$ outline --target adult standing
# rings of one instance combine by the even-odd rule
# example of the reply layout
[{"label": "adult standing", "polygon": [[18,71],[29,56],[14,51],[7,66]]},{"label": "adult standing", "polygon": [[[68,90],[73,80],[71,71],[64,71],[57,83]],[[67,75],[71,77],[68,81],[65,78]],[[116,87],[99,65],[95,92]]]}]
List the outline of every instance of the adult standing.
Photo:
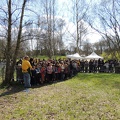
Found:
[{"label": "adult standing", "polygon": [[24,83],[24,87],[27,88],[31,87],[31,82],[30,71],[32,68],[32,67],[29,61],[29,57],[27,56],[25,56],[22,62],[22,70]]}]

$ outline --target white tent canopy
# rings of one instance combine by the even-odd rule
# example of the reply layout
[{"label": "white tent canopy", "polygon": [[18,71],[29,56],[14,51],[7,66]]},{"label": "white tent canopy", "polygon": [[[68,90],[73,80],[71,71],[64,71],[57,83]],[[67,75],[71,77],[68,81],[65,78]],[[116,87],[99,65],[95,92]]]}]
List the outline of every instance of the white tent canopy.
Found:
[{"label": "white tent canopy", "polygon": [[82,57],[77,53],[74,54],[65,56],[68,58],[75,59],[80,60],[78,59],[82,59]]},{"label": "white tent canopy", "polygon": [[89,60],[92,59],[99,60],[97,59],[102,59],[104,58],[98,55],[94,52],[91,53],[91,54],[85,57],[85,59]]}]

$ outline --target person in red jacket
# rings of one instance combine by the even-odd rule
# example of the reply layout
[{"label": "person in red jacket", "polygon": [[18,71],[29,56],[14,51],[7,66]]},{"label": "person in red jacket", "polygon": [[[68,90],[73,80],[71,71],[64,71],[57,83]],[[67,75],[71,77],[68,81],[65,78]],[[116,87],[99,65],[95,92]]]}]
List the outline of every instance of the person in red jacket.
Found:
[{"label": "person in red jacket", "polygon": [[41,70],[41,83],[43,84],[45,80],[45,76],[46,72],[45,64],[43,62],[40,72]]}]

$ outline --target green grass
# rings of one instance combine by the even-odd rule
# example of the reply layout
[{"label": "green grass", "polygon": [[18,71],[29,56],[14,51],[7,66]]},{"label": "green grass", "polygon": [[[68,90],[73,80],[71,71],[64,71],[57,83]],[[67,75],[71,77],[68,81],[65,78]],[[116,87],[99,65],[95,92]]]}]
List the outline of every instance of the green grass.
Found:
[{"label": "green grass", "polygon": [[44,86],[32,88],[31,87],[29,92],[24,92],[22,86],[14,86],[13,88],[9,88],[9,90],[5,89],[1,89],[0,92],[1,96],[0,97],[0,120],[54,120],[119,120],[120,118],[120,74],[102,74],[104,73],[98,74],[87,74],[79,73],[78,75],[73,78],[66,81],[56,83]]},{"label": "green grass", "polygon": [[[59,59],[65,59],[67,57],[65,56],[54,56],[51,58],[56,59],[58,60]],[[37,58],[39,58],[41,60],[46,59],[44,60],[48,60],[50,58],[46,56],[37,56]],[[35,56],[35,58],[36,58],[36,57]]]}]

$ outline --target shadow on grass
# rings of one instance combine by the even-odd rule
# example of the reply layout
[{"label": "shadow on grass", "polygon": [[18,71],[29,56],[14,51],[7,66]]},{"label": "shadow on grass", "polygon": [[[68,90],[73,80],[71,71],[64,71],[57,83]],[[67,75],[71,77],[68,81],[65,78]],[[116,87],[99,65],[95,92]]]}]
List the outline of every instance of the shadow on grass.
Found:
[{"label": "shadow on grass", "polygon": [[14,85],[8,86],[4,86],[4,88],[1,84],[0,88],[1,92],[3,89],[3,93],[0,94],[0,97],[8,95],[10,95],[20,92],[24,90],[24,87],[21,85],[17,83],[14,83]]},{"label": "shadow on grass", "polygon": [[[112,88],[120,89],[120,83],[119,79],[120,75],[116,74],[111,74],[99,73],[101,74],[97,73],[99,74],[95,73],[81,73],[77,74],[74,78],[79,80],[86,83],[84,84],[87,84],[87,82],[92,81],[94,82],[94,85],[98,86],[102,85],[103,86],[110,86]],[[0,86],[1,91],[3,89],[4,92],[1,94],[0,93],[0,97],[8,95],[11,95],[25,90],[24,85],[19,84],[21,83],[14,82],[13,85],[7,88],[3,88]],[[54,82],[41,84],[39,85],[35,85],[31,87],[32,89],[37,88],[43,87],[48,85],[55,84],[59,82],[65,82],[63,81],[56,81]],[[69,78],[68,80],[70,80]]]},{"label": "shadow on grass", "polygon": [[[0,90],[3,90],[4,92],[0,94],[0,98],[1,97],[14,94],[19,92],[23,92],[21,91],[25,92],[29,92],[29,88],[24,88],[24,85],[19,83],[15,81],[16,82],[13,82],[11,86],[7,87],[9,86],[2,87],[4,86],[0,86]],[[54,82],[39,84],[41,85],[32,85],[31,88],[33,89],[42,87],[47,86],[53,84],[55,84],[59,82],[65,82],[63,81],[54,81]]]}]

